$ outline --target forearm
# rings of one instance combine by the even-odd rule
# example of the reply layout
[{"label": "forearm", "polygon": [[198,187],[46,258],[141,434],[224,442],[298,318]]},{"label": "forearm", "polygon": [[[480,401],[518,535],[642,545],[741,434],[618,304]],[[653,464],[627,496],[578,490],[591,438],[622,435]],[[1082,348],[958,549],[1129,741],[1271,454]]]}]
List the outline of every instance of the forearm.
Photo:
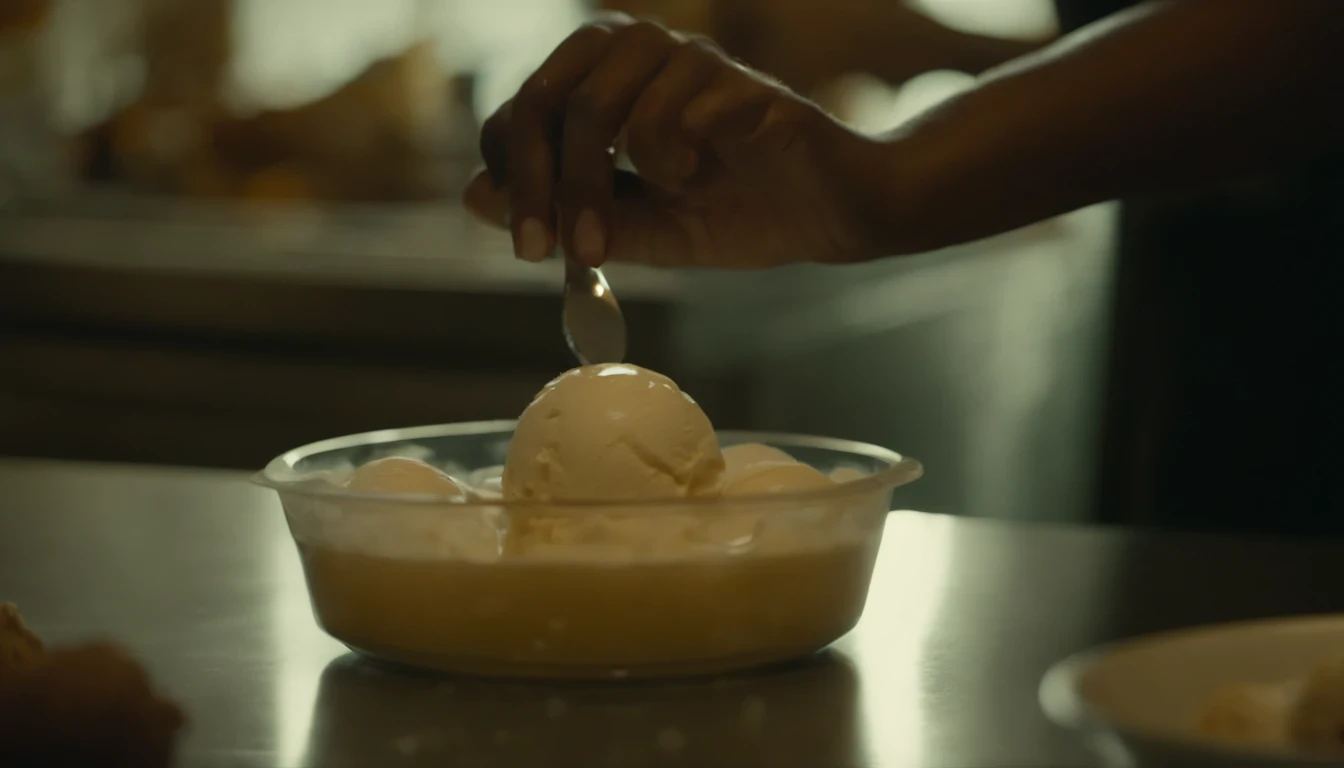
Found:
[{"label": "forearm", "polygon": [[987,75],[980,85],[887,137],[887,185],[880,193],[890,214],[881,225],[892,253],[933,249],[999,233],[1096,202],[1215,181],[1310,157],[1344,139],[1344,1],[1328,0],[1154,0]]}]

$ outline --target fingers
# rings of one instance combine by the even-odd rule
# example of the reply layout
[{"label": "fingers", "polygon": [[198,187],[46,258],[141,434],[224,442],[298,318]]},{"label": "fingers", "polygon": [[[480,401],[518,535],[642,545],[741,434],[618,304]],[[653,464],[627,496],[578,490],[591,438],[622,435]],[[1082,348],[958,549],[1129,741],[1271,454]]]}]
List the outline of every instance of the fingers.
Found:
[{"label": "fingers", "polygon": [[615,32],[603,59],[571,93],[565,107],[561,169],[560,224],[566,252],[581,263],[596,267],[605,259],[612,223],[613,146],[638,98],[650,81],[662,71],[665,61],[679,43],[667,30],[649,22],[637,22]]},{"label": "fingers", "polygon": [[[677,217],[666,204],[666,200],[642,178],[632,173],[618,171],[614,176],[614,197],[612,234],[607,253],[607,259],[663,267],[684,266],[685,255],[690,249]],[[470,181],[463,195],[464,206],[483,224],[508,229],[508,191],[495,185],[488,171],[481,171]]]},{"label": "fingers", "polygon": [[576,260],[595,267],[608,258],[643,261],[637,254],[645,250],[672,253],[661,244],[645,243],[623,231],[626,227],[658,224],[666,232],[672,225],[628,215],[629,201],[617,201],[612,146],[621,140],[640,176],[667,193],[735,161],[722,155],[732,143],[763,144],[762,135],[789,112],[779,106],[784,101],[803,103],[772,82],[729,60],[711,41],[678,35],[652,23],[625,19],[588,25],[571,35],[522,86],[517,94],[482,125],[481,148],[488,175],[475,178],[464,196],[468,207],[485,221],[510,227],[517,256],[534,262],[548,257],[559,243]]},{"label": "fingers", "polygon": [[590,24],[571,35],[522,86],[510,105],[507,120],[507,161],[503,165],[509,195],[510,215],[516,256],[531,261],[539,261],[548,257],[556,245],[555,208],[555,188],[561,122],[569,96],[604,56],[611,44],[611,29]]},{"label": "fingers", "polygon": [[463,194],[463,206],[485,224],[504,229],[509,229],[509,208],[507,191],[501,186],[496,184],[488,170],[478,173],[468,184]]},{"label": "fingers", "polygon": [[[634,22],[625,17],[588,25],[571,35],[522,86],[516,96],[497,111],[482,127],[481,150],[491,179],[508,193],[509,223],[518,257],[534,261],[546,258],[560,241],[571,256],[586,264],[597,265],[606,257],[611,234],[613,159],[610,150],[647,87],[656,79],[663,84],[651,94],[652,118],[675,126],[677,110],[712,76],[715,59],[711,43],[698,42],[688,47],[699,57],[680,57],[685,63],[664,72],[672,54],[687,47],[685,39],[651,22]],[[657,131],[680,143],[681,164],[673,167],[683,173],[695,162],[679,131]],[[482,202],[483,189],[469,190],[475,201]],[[657,149],[647,142],[645,156],[652,156]]]},{"label": "fingers", "polygon": [[512,98],[506,102],[482,124],[479,145],[482,157],[486,165],[486,169],[495,186],[502,188],[507,182],[508,137],[512,118]]},{"label": "fingers", "polygon": [[667,189],[675,189],[696,170],[697,157],[681,125],[681,117],[687,104],[710,82],[726,63],[716,46],[704,38],[693,38],[681,43],[669,58],[662,72],[645,89],[632,109],[627,122],[627,143],[630,160],[642,176]]},{"label": "fingers", "polygon": [[712,144],[726,140],[745,139],[754,133],[781,94],[779,90],[752,73],[737,67],[731,67],[717,72],[712,80],[684,107],[681,117],[682,127],[692,142],[698,145]]}]

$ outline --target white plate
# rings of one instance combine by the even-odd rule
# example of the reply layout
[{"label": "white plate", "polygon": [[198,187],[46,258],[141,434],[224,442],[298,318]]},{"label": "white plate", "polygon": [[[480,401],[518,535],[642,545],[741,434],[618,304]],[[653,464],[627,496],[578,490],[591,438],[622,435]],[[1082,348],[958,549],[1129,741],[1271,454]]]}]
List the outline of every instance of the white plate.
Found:
[{"label": "white plate", "polygon": [[1191,728],[1199,708],[1206,696],[1222,686],[1240,683],[1278,683],[1308,675],[1318,662],[1344,655],[1344,614],[1235,623],[1152,635],[1088,651],[1059,662],[1047,672],[1040,686],[1040,702],[1047,715],[1058,724],[1074,731],[1096,751],[1106,765],[1145,768],[1201,768],[1205,766],[1254,766],[1258,768],[1344,766],[1344,756],[1322,756],[1286,750],[1239,749],[1202,739]]}]

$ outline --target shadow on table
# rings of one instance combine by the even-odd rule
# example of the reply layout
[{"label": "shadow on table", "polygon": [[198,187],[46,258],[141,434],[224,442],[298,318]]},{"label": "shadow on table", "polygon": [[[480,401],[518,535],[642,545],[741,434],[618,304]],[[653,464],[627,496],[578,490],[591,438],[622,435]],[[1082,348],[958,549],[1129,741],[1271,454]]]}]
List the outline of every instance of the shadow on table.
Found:
[{"label": "shadow on table", "polygon": [[322,673],[308,745],[308,764],[327,766],[363,765],[544,766],[605,766],[657,764],[662,766],[733,767],[760,765],[841,766],[853,764],[859,751],[858,678],[850,660],[833,650],[799,664],[753,674],[696,681],[620,684],[524,683],[432,677],[382,666],[349,654],[333,660]]}]

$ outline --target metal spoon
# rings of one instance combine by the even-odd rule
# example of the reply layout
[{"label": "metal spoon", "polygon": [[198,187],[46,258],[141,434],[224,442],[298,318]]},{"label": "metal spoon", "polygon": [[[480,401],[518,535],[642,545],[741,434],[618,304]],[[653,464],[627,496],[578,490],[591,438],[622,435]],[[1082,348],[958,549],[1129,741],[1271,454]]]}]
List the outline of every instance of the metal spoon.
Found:
[{"label": "metal spoon", "polygon": [[565,257],[565,275],[562,320],[564,335],[571,350],[582,365],[623,362],[626,353],[627,331],[622,311],[601,270],[580,265]]}]

